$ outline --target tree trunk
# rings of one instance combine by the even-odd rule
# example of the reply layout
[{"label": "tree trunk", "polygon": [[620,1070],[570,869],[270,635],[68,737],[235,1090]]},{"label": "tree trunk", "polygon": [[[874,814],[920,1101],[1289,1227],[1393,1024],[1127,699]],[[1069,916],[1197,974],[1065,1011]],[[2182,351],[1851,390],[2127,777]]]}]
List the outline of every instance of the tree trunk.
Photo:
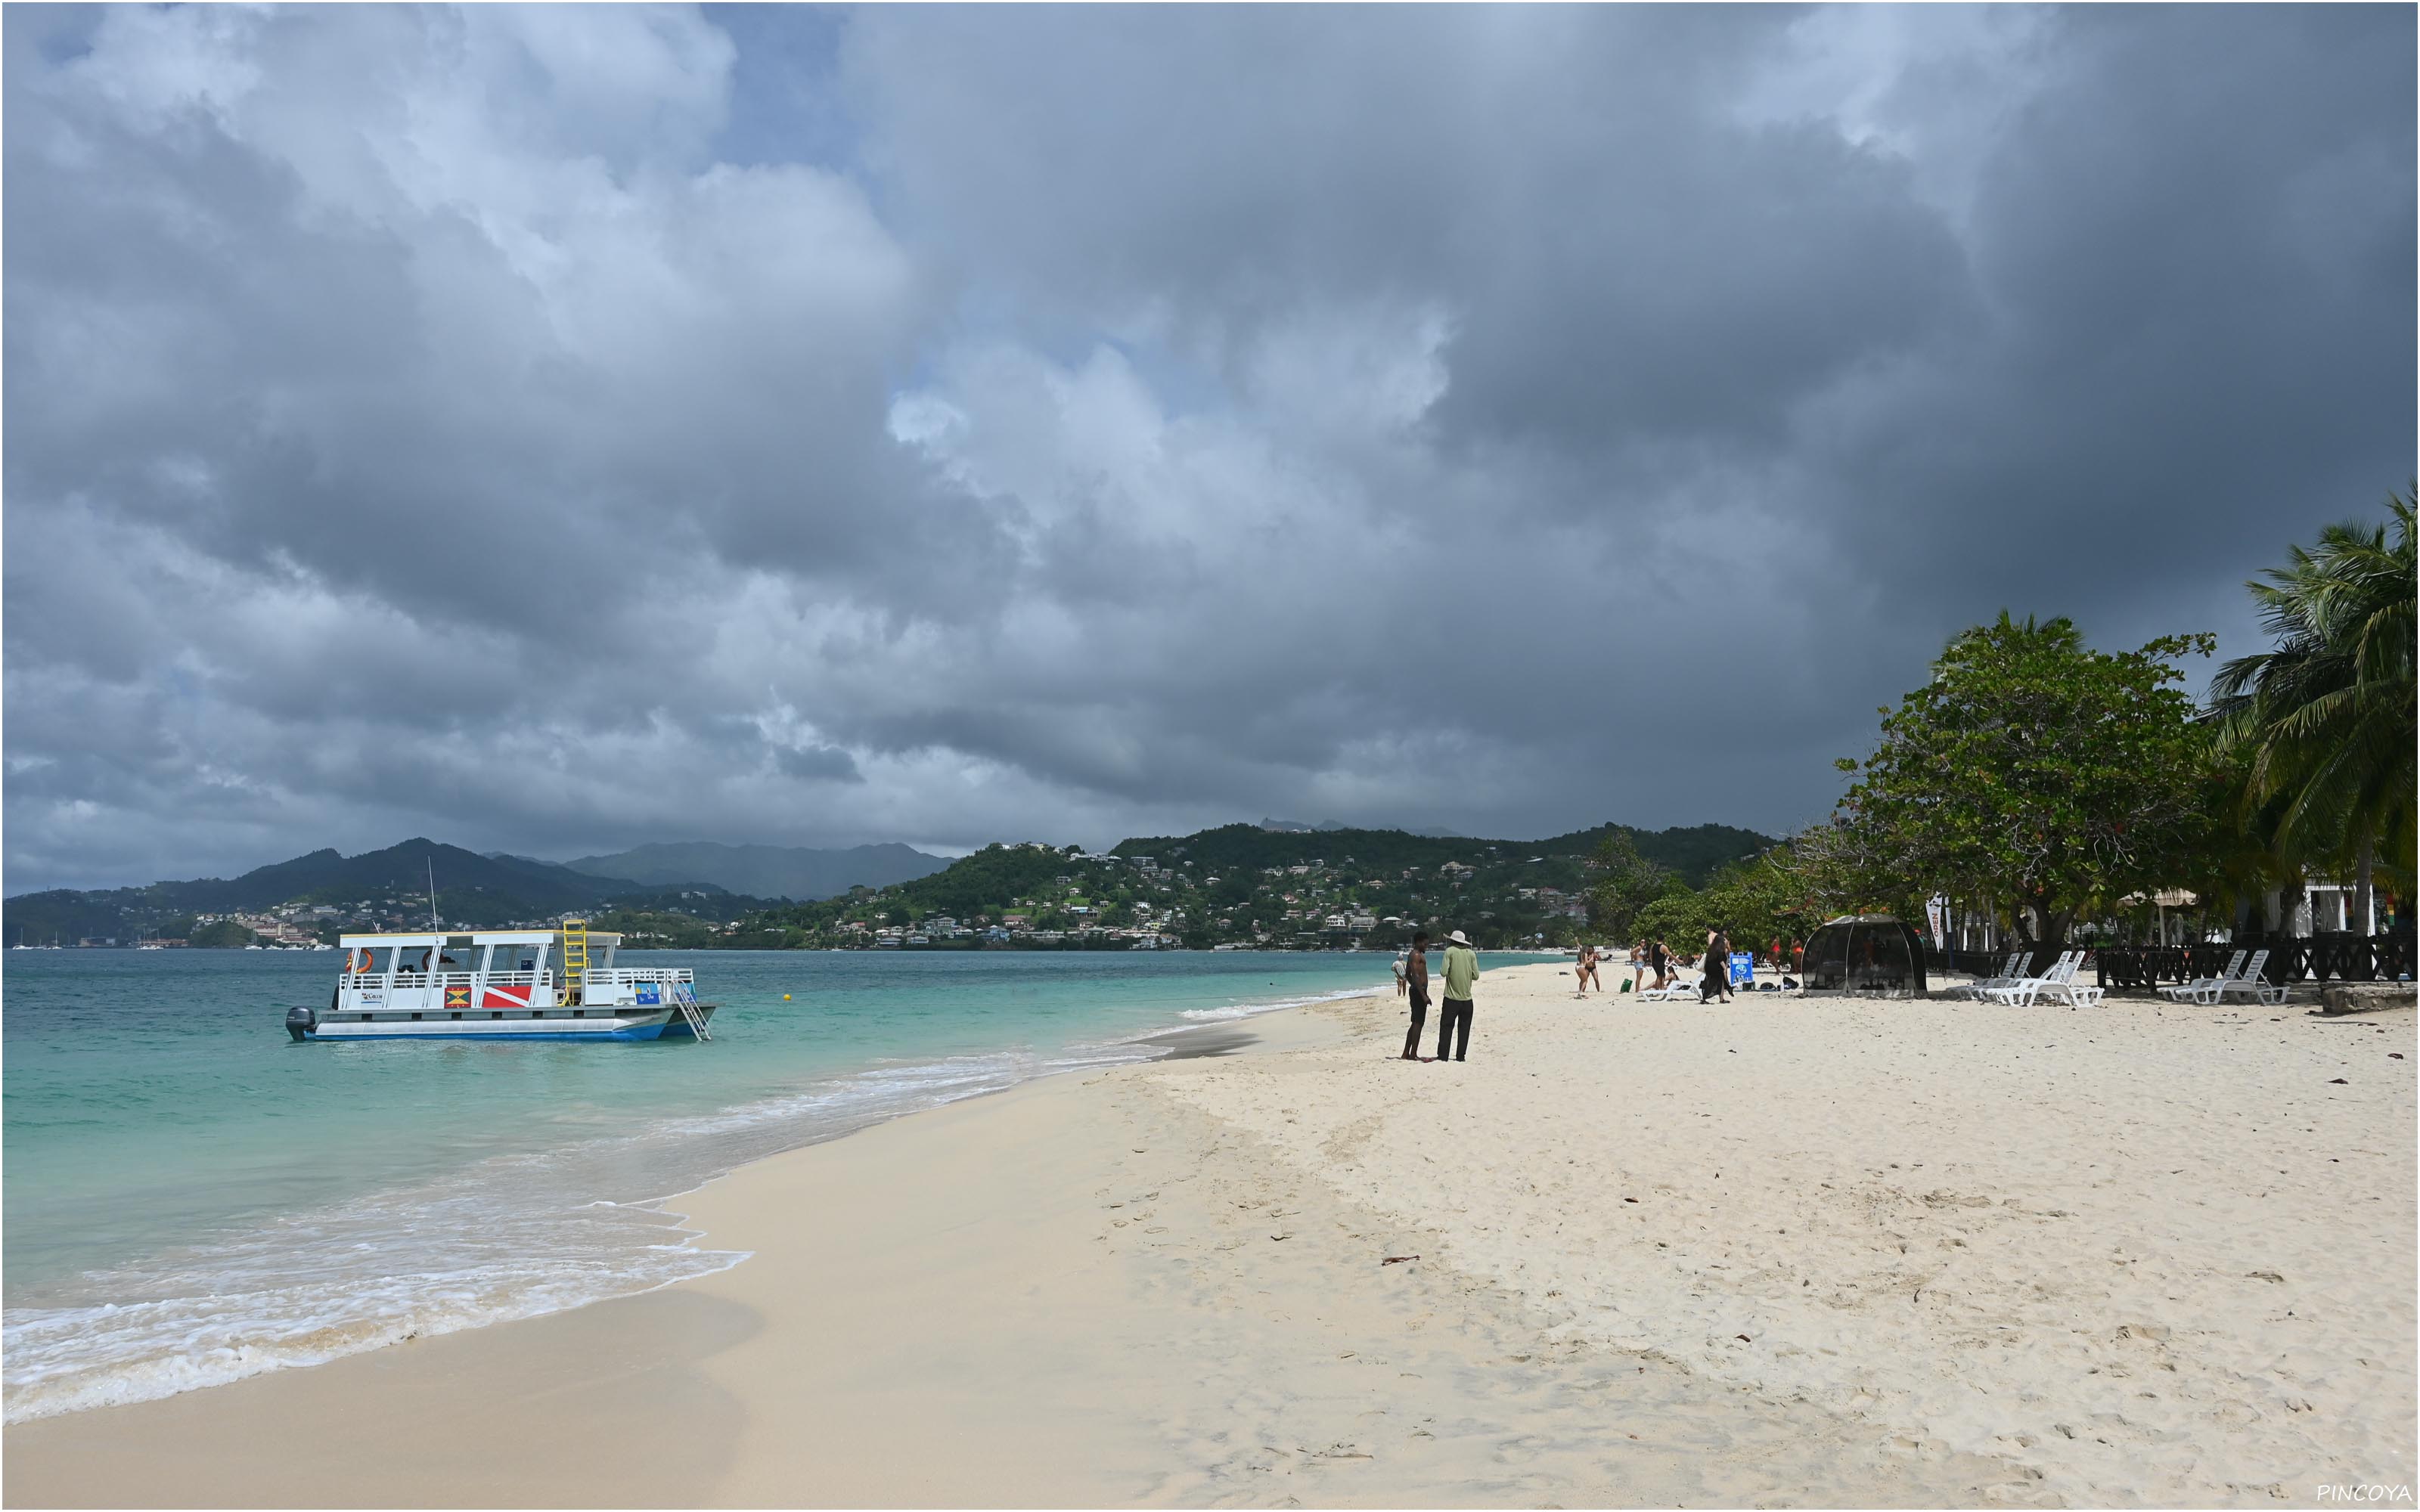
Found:
[{"label": "tree trunk", "polygon": [[2374,856],[2374,834],[2365,830],[2358,848],[2352,915],[2347,921],[2347,932],[2366,935],[2374,933],[2370,912],[2373,893]]}]

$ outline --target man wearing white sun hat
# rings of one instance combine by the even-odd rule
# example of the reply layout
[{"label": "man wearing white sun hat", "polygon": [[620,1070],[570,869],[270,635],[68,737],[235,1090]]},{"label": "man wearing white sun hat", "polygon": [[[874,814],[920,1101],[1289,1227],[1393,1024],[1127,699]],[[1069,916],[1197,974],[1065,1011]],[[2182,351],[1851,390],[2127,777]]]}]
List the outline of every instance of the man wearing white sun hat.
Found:
[{"label": "man wearing white sun hat", "polygon": [[1448,1059],[1450,1047],[1455,1051],[1451,1057],[1458,1061],[1466,1058],[1473,1017],[1473,986],[1478,971],[1475,952],[1464,933],[1458,929],[1449,933],[1443,969],[1444,983],[1436,1057],[1438,1063]]}]

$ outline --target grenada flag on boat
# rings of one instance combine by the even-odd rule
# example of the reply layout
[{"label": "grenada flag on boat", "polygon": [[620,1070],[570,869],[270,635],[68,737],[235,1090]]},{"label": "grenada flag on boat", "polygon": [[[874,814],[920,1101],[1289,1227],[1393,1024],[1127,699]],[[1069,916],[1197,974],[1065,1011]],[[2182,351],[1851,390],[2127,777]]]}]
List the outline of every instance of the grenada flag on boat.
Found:
[{"label": "grenada flag on boat", "polygon": [[444,1007],[449,1010],[467,1009],[471,1007],[471,989],[467,986],[449,986],[444,991]]}]

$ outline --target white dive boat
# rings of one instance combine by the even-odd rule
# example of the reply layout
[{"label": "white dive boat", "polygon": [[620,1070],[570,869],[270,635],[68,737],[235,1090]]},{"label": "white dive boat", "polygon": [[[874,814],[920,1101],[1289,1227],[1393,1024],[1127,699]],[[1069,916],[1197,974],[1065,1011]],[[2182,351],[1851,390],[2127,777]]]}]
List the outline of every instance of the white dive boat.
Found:
[{"label": "white dive boat", "polygon": [[342,935],[339,977],[326,1009],[290,1008],[286,1026],[296,1042],[384,1039],[567,1041],[630,1041],[677,1038],[711,1039],[706,1027],[718,1006],[697,1001],[691,970],[677,967],[623,968],[614,964],[621,935],[589,932],[580,920],[566,920],[562,928],[537,931],[412,932]]}]

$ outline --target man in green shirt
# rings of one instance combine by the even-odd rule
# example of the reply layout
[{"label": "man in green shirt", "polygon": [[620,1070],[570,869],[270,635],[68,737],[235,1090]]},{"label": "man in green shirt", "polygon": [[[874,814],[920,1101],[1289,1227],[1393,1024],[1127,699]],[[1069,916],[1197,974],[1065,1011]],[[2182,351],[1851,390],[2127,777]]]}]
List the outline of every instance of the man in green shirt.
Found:
[{"label": "man in green shirt", "polygon": [[1436,1060],[1445,1062],[1459,1026],[1459,1042],[1451,1058],[1459,1061],[1466,1058],[1473,1014],[1473,986],[1478,970],[1475,952],[1462,931],[1456,930],[1449,934],[1443,970],[1444,984]]}]

